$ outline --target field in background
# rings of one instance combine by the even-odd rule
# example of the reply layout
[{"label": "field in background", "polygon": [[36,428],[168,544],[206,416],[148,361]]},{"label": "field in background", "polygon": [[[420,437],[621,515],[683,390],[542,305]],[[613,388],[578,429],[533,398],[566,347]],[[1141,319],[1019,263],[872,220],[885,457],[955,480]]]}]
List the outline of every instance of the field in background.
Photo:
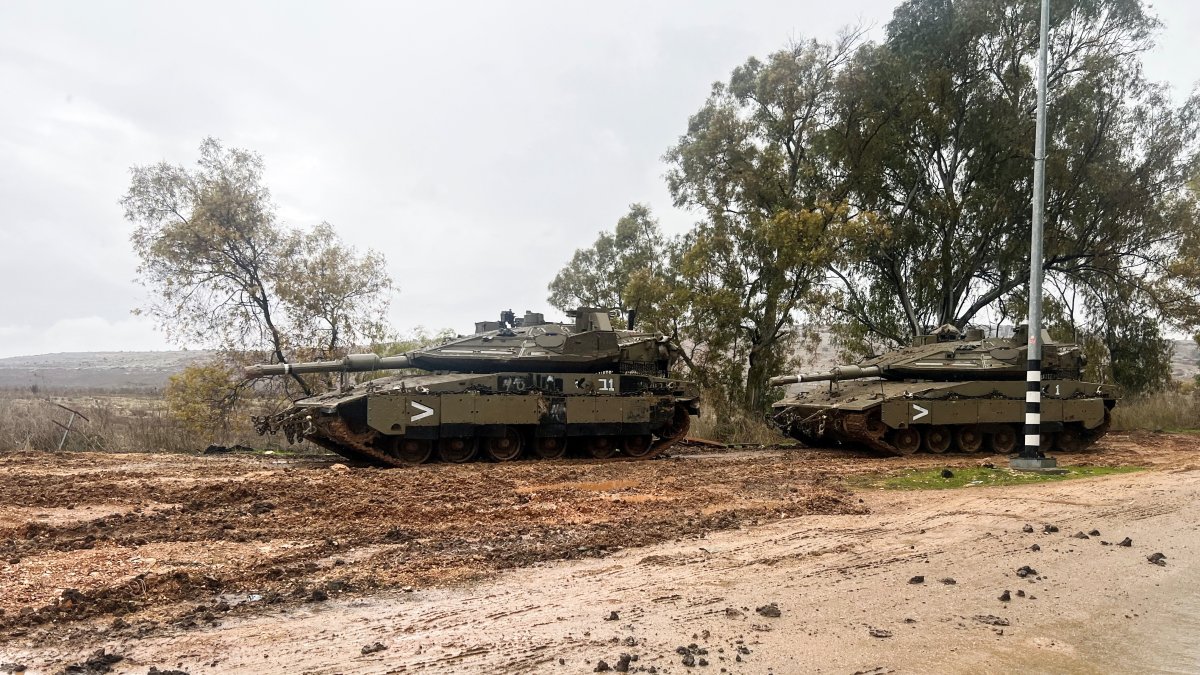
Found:
[{"label": "field in background", "polygon": [[[169,413],[160,394],[80,393],[40,396],[18,391],[0,391],[0,450],[57,450],[65,432],[60,425],[71,424],[71,429],[62,445],[63,450],[122,452],[199,452],[212,444],[249,446],[256,449],[295,452],[316,452],[316,448],[306,443],[290,447],[282,436],[260,437],[254,432],[248,414],[235,416],[229,428],[200,437],[190,434]],[[80,413],[72,422],[72,413],[67,408]]]},{"label": "field in background", "polygon": [[1175,431],[1200,429],[1200,389],[1194,389],[1190,392],[1164,392],[1135,399],[1121,400],[1113,411],[1112,430],[1126,430]]}]

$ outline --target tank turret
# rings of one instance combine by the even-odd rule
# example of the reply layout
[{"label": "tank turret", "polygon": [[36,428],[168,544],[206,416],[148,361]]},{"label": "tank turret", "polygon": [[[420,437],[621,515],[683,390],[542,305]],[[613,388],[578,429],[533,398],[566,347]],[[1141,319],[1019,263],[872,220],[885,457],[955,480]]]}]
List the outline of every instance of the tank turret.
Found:
[{"label": "tank turret", "polygon": [[440,345],[414,350],[402,355],[383,357],[372,354],[351,354],[342,359],[307,363],[255,365],[245,369],[246,378],[291,374],[373,371],[412,368],[438,372],[491,373],[519,370],[534,372],[620,372],[665,375],[679,350],[660,334],[638,331],[613,329],[608,311],[594,308],[581,308],[568,314],[576,320],[572,323],[547,323],[541,314],[527,312],[524,318],[516,318],[512,310],[501,312],[501,320],[496,322],[477,322],[475,334],[450,339]]},{"label": "tank turret", "polygon": [[[857,365],[841,365],[827,371],[778,376],[769,380],[772,387],[828,380],[828,389],[798,392],[774,404],[773,420],[784,432],[808,443],[851,443],[894,454],[907,454],[922,449],[932,452],[989,450],[999,452],[1011,452],[1022,435],[1027,369],[1028,330],[1022,325],[1011,338],[987,338],[978,328],[962,331],[948,324],[927,335],[918,336],[910,346],[867,359]],[[1044,444],[1065,452],[1091,444],[1105,433],[1116,394],[1111,386],[1081,381],[1086,360],[1079,345],[1055,342],[1043,331],[1042,379]]]},{"label": "tank turret", "polygon": [[692,416],[699,413],[699,395],[696,386],[670,377],[669,369],[679,350],[659,333],[614,329],[608,310],[584,307],[568,314],[573,322],[548,323],[540,313],[501,312],[500,320],[476,323],[476,333],[398,355],[352,354],[340,359],[307,363],[257,365],[246,369],[247,378],[280,375],[417,369],[431,374],[398,374],[347,386],[294,402],[294,406],[281,414],[254,418],[259,433],[284,432],[290,440],[306,439],[353,460],[389,466],[420,464],[435,456],[445,462],[464,462],[480,454],[498,462],[515,459],[527,450],[540,459],[561,458],[572,446],[581,454],[601,459],[620,454],[633,459],[649,459],[685,436]]},{"label": "tank turret", "polygon": [[[857,365],[842,365],[825,372],[803,373],[774,377],[768,382],[773,386],[818,381],[833,381],[880,377],[891,380],[919,379],[937,381],[984,380],[1025,380],[1027,365],[1027,329],[1021,325],[1012,338],[985,338],[980,330],[973,328],[961,334],[954,326],[946,325],[931,334],[918,336],[911,346],[868,359]],[[1081,376],[1086,361],[1077,345],[1054,342],[1043,330],[1042,370],[1044,378],[1074,379]]]}]

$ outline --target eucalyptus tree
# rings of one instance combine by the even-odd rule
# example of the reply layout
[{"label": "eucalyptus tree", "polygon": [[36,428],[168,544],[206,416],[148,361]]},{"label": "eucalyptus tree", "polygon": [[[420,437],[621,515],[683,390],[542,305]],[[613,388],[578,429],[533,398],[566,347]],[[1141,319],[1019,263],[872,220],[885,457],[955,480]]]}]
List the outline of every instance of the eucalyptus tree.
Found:
[{"label": "eucalyptus tree", "polygon": [[[856,324],[860,332],[900,344],[928,326],[951,322],[961,326],[1004,304],[1019,306],[1027,284],[1037,43],[1038,3],[991,0],[911,0],[898,7],[881,44],[864,45],[838,77],[837,122],[826,138],[827,157],[841,185],[837,190],[855,209],[876,214],[882,235],[847,241],[847,255],[833,267],[836,312]],[[1082,303],[1099,334],[1119,334],[1110,323],[1124,320],[1103,307],[1118,296],[1167,322],[1196,323],[1173,271],[1180,257],[1179,242],[1197,229],[1197,201],[1183,186],[1197,171],[1198,100],[1192,97],[1176,108],[1162,86],[1146,81],[1140,63],[1159,25],[1139,0],[1069,0],[1053,4],[1050,44],[1045,274],[1068,282],[1083,295]]]}]

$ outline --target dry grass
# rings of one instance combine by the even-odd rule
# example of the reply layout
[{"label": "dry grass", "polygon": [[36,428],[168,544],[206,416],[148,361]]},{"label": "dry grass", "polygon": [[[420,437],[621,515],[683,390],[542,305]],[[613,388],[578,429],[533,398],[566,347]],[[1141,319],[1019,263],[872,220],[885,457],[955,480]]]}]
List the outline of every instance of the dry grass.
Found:
[{"label": "dry grass", "polygon": [[62,450],[80,451],[143,452],[185,452],[202,450],[211,444],[231,445],[240,444],[256,448],[281,449],[279,437],[258,438],[251,426],[248,414],[238,415],[228,430],[215,430],[201,438],[190,434],[168,414],[163,399],[155,395],[115,395],[110,393],[78,394],[36,397],[26,392],[0,392],[0,450],[56,450],[63,438],[62,426],[71,421],[72,413],[63,406],[80,413],[71,424],[71,431],[67,436]]},{"label": "dry grass", "polygon": [[1132,430],[1136,429],[1158,431],[1192,430],[1200,429],[1200,389],[1191,392],[1177,391],[1169,391],[1120,401],[1113,411],[1112,430]]},{"label": "dry grass", "polygon": [[776,444],[791,441],[785,436],[764,417],[756,417],[731,407],[718,405],[703,405],[699,419],[693,422],[689,436],[731,444]]}]

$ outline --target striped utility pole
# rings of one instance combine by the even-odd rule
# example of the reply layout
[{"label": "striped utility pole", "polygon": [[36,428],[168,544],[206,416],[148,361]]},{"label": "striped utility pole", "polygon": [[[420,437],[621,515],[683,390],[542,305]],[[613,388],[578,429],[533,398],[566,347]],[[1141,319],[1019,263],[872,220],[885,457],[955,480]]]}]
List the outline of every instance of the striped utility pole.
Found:
[{"label": "striped utility pole", "polygon": [[1037,106],[1036,119],[1030,265],[1027,372],[1027,380],[1024,446],[1019,459],[1024,461],[1014,463],[1027,468],[1050,468],[1055,466],[1054,460],[1045,460],[1040,452],[1041,390],[1041,355],[1043,233],[1045,165],[1048,24],[1049,20],[1049,0],[1041,0],[1041,10],[1037,81]]}]

